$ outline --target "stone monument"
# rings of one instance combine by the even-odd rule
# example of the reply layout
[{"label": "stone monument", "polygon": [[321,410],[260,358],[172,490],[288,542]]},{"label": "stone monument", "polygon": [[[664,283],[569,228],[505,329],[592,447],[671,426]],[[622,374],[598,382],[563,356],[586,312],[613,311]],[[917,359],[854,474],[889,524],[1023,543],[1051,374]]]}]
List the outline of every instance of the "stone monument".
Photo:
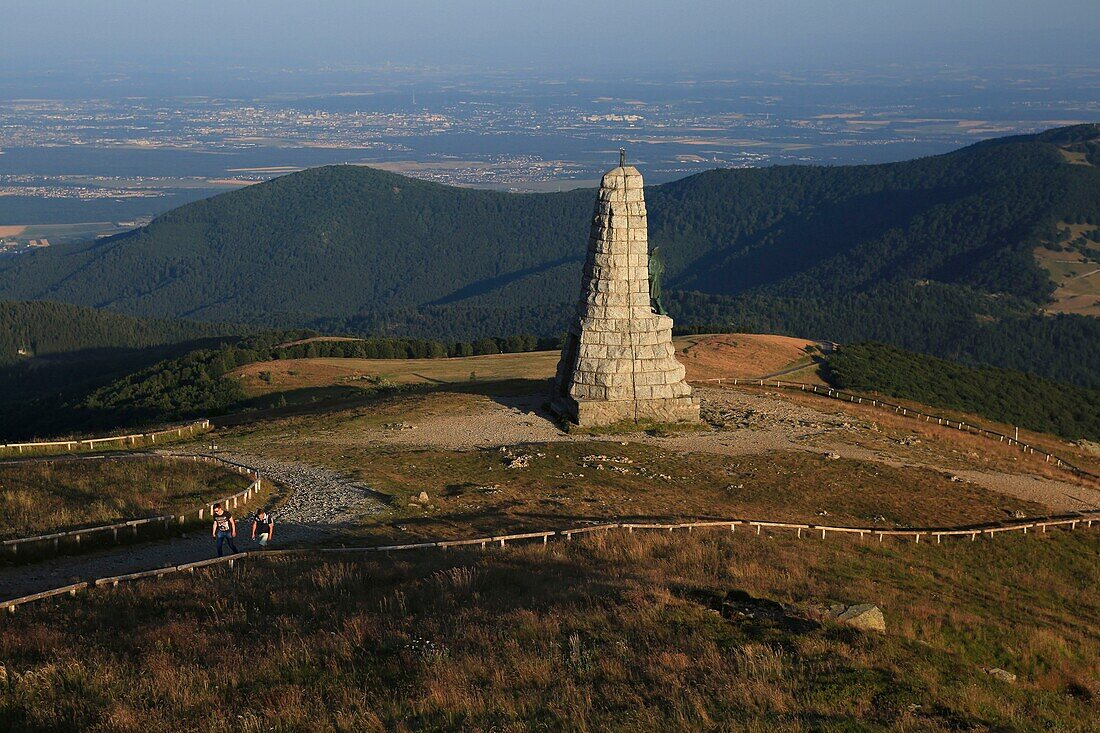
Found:
[{"label": "stone monument", "polygon": [[657,311],[651,292],[647,223],[642,177],[636,168],[625,165],[625,153],[620,150],[620,165],[603,176],[595,206],[579,304],[558,364],[551,402],[552,409],[559,415],[583,426],[604,425],[624,421],[682,422],[699,420],[699,403],[685,379],[685,368],[677,361],[672,341],[672,318]]}]

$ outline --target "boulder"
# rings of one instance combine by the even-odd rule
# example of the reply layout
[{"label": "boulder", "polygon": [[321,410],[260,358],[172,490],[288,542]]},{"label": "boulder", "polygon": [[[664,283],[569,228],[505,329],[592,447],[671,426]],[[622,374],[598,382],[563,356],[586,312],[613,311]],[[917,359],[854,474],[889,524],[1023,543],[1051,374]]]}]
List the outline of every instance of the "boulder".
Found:
[{"label": "boulder", "polygon": [[1017,680],[1017,675],[1000,668],[984,668],[983,671],[990,676],[1003,682],[1009,683],[1013,683]]},{"label": "boulder", "polygon": [[861,630],[886,633],[886,626],[884,616],[880,608],[872,604],[857,604],[846,608],[834,617],[837,621]]}]

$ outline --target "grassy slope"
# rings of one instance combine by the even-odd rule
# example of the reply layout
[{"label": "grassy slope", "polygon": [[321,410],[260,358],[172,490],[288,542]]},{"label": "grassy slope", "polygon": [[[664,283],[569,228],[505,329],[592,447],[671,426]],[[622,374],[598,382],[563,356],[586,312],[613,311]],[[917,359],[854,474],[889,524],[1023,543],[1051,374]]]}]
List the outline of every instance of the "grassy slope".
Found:
[{"label": "grassy slope", "polygon": [[[769,730],[1091,730],[1100,691],[1097,594],[1100,544],[1096,531],[997,538],[993,543],[912,546],[749,536],[716,531],[702,535],[622,535],[500,551],[409,554],[344,562],[253,561],[206,577],[177,577],[107,590],[15,617],[0,627],[0,652],[8,682],[0,719],[21,730],[223,730],[227,719],[242,733],[266,730]],[[804,622],[806,605],[827,600],[877,603],[884,609],[889,632],[884,636]],[[1020,676],[1013,685],[983,673],[986,667],[1003,667]],[[729,591],[745,592],[753,600],[722,608]]]},{"label": "grassy slope", "polygon": [[194,507],[244,488],[248,483],[238,475],[206,464],[156,459],[152,460],[82,460],[0,464],[0,514],[4,519],[0,531],[0,539],[21,537],[160,514],[178,509]]}]

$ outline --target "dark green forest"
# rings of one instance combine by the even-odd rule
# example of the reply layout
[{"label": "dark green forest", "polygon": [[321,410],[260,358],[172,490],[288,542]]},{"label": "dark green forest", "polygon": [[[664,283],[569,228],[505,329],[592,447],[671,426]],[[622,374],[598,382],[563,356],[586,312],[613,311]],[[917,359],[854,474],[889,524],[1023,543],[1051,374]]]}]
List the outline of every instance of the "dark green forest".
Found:
[{"label": "dark green forest", "polygon": [[42,357],[86,350],[135,349],[212,337],[245,333],[254,329],[223,324],[185,321],[173,319],[145,320],[97,309],[53,302],[35,301],[31,302],[0,302],[0,365],[11,364],[32,357]]},{"label": "dark green forest", "polygon": [[[1096,321],[1085,317],[1038,317],[1052,286],[1030,252],[1037,243],[1056,238],[1056,223],[1100,221],[1100,167],[1068,164],[1064,150],[1096,158],[1100,125],[1081,125],[1032,135],[986,141],[949,154],[892,164],[840,167],[795,166],[712,171],[647,189],[651,242],[664,253],[669,310],[682,330],[766,330],[837,341],[874,339],[973,363],[1008,366],[1092,386],[1097,384]],[[98,306],[134,315],[252,323],[265,328],[306,327],[329,333],[466,341],[489,335],[527,332],[550,338],[566,330],[578,289],[593,195],[591,191],[522,195],[447,187],[353,165],[309,170],[180,207],[135,232],[95,242],[58,246],[0,264],[0,298],[51,299]]]},{"label": "dark green forest", "polygon": [[1080,388],[1051,381],[1018,371],[987,367],[975,368],[877,343],[846,344],[826,358],[822,373],[838,388],[879,394],[916,401],[931,406],[972,412],[1000,422],[1058,435],[1066,438],[1100,440],[1100,390]]}]

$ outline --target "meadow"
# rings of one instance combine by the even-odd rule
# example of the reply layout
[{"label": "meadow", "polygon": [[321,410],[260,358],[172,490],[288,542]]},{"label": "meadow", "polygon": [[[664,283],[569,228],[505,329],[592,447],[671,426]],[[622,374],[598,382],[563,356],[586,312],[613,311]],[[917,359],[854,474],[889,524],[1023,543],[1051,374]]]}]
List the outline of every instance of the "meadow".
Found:
[{"label": "meadow", "polygon": [[[1093,730],[1100,691],[1100,638],[1090,620],[1099,617],[1100,538],[1094,531],[1060,532],[940,546],[751,536],[716,530],[697,534],[616,534],[503,550],[406,553],[341,561],[258,559],[201,574],[127,585],[29,609],[0,626],[0,722],[14,730],[39,731],[322,731],[545,730],[598,731],[676,730],[821,731]],[[864,632],[821,618],[821,604],[877,603],[885,613],[887,633]],[[1017,676],[1011,683],[986,672],[993,667]]]}]

